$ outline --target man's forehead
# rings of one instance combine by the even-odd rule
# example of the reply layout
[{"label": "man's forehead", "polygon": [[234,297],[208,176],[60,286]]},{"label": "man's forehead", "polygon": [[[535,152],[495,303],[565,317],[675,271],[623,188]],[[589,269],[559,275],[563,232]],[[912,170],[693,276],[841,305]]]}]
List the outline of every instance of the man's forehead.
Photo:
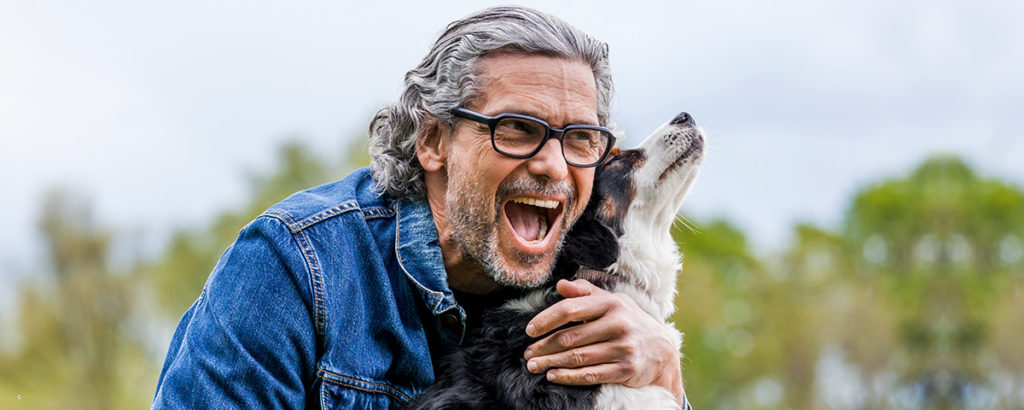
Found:
[{"label": "man's forehead", "polygon": [[[516,113],[568,124],[597,124],[597,97],[596,84],[591,67],[585,61],[535,54],[513,54],[503,53],[480,60],[481,95],[473,101],[475,108],[486,110],[485,114]],[[550,118],[554,113],[559,118]]]}]

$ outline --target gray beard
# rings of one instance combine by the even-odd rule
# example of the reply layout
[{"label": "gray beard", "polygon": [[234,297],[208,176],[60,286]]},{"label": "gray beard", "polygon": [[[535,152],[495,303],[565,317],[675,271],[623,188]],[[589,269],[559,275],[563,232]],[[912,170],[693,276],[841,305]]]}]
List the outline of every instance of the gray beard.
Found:
[{"label": "gray beard", "polygon": [[552,258],[548,263],[541,265],[546,255],[532,255],[524,254],[513,248],[509,257],[520,266],[527,268],[513,268],[502,263],[497,240],[497,225],[500,221],[502,213],[502,205],[510,198],[524,193],[563,194],[568,197],[555,249],[555,256],[559,254],[568,227],[572,222],[567,214],[574,206],[576,194],[567,183],[546,184],[534,179],[523,179],[511,181],[498,187],[494,200],[494,215],[487,215],[486,205],[487,201],[466,174],[461,175],[461,170],[456,167],[451,167],[445,208],[452,240],[464,254],[482,266],[486,274],[500,285],[524,288],[536,287],[547,281],[550,276],[556,258]]}]

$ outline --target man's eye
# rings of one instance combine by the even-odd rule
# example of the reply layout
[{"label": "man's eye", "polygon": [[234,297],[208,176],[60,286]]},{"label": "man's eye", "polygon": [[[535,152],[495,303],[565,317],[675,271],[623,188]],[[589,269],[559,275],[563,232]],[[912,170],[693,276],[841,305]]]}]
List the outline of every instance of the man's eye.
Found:
[{"label": "man's eye", "polygon": [[496,136],[500,135],[509,138],[532,138],[543,137],[544,133],[544,128],[540,124],[526,120],[512,118],[508,118],[501,121],[496,128]]},{"label": "man's eye", "polygon": [[512,129],[518,131],[523,131],[527,130],[528,127],[526,123],[522,121],[516,120],[508,120],[507,122],[506,120],[506,125]]},{"label": "man's eye", "polygon": [[574,131],[565,136],[566,139],[578,141],[583,142],[588,142],[595,143],[596,139],[588,132],[581,130],[577,131]]}]

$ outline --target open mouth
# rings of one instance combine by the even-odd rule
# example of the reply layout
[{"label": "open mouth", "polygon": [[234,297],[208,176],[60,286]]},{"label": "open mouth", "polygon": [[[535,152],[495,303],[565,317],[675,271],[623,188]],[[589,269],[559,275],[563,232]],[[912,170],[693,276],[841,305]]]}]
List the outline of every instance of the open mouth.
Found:
[{"label": "open mouth", "polygon": [[554,200],[549,200],[527,197],[515,197],[508,201],[504,206],[505,215],[517,239],[525,245],[538,245],[545,241],[562,212],[562,205],[560,201]]}]

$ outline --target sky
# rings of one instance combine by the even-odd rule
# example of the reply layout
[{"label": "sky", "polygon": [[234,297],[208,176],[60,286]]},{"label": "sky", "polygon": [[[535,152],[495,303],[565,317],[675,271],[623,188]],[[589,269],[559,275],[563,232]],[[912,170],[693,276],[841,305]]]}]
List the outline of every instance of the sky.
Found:
[{"label": "sky", "polygon": [[[15,274],[37,270],[44,251],[36,227],[43,192],[58,186],[72,189],[91,201],[100,222],[155,249],[175,226],[201,226],[217,213],[246,203],[247,175],[271,169],[276,148],[284,141],[302,140],[330,158],[339,158],[351,139],[362,136],[373,111],[397,99],[405,72],[417,64],[446,24],[489,4],[469,1],[396,2],[126,1],[2,1],[0,5],[0,280],[8,290]],[[679,112],[688,111],[708,135],[709,156],[682,210],[698,222],[723,216],[744,230],[761,253],[785,248],[795,221],[838,227],[852,194],[870,182],[907,173],[932,153],[955,153],[984,175],[1024,185],[1024,24],[1024,3],[1017,1],[784,1],[566,2],[518,2],[553,13],[609,44],[616,89],[612,117],[629,138],[619,145],[630,146]]]}]

